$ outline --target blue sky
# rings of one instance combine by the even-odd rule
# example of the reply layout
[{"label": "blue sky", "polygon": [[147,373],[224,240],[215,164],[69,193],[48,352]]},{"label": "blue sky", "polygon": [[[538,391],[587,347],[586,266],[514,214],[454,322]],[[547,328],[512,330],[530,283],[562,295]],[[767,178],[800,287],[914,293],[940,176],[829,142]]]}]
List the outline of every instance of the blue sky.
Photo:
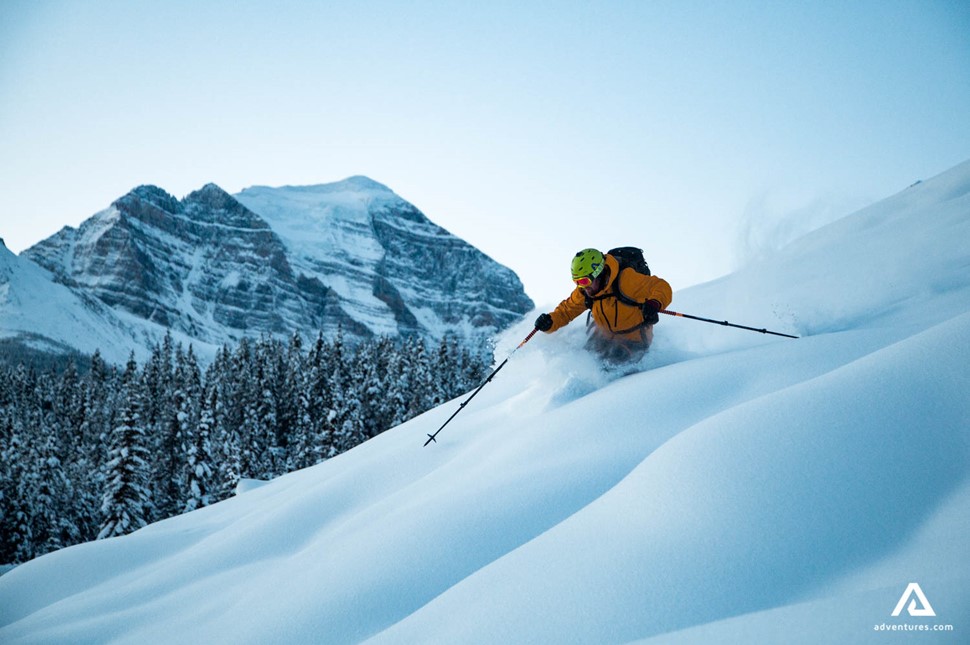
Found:
[{"label": "blue sky", "polygon": [[438,223],[517,271],[537,304],[554,304],[571,289],[566,267],[574,251],[587,246],[644,246],[652,267],[678,289],[725,274],[751,253],[884,197],[970,158],[970,10],[968,2],[454,2],[36,1],[6,0],[0,4],[0,235],[15,252],[93,214],[138,184],[153,183],[180,197],[211,181],[233,193],[252,185],[316,184],[362,173],[389,186]]}]

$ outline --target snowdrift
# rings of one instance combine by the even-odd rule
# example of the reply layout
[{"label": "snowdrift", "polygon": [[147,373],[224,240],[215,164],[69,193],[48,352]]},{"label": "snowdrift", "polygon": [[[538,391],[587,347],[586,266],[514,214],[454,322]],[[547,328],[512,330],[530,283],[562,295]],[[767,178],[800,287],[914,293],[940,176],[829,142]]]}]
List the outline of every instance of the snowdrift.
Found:
[{"label": "snowdrift", "polygon": [[[421,444],[459,405],[455,400],[317,467],[291,474],[219,504],[148,527],[129,536],[74,547],[37,559],[0,577],[0,641],[7,643],[169,642],[576,643],[845,642],[967,642],[970,633],[970,300],[970,162],[821,229],[723,279],[675,294],[674,309],[797,333],[798,341],[665,317],[641,373],[619,378],[603,375],[582,351],[581,325],[534,338],[428,448]],[[936,616],[891,615],[911,582],[919,583]],[[498,353],[508,352],[530,329],[526,322],[503,337]]]}]

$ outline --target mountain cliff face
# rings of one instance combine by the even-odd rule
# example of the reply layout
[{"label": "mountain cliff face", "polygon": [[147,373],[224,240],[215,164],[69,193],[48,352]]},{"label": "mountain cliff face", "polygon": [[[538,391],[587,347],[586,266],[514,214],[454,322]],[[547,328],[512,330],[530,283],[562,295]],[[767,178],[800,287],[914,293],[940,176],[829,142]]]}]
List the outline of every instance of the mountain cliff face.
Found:
[{"label": "mountain cliff face", "polygon": [[267,221],[282,240],[298,273],[315,279],[335,290],[347,314],[377,333],[422,333],[452,329],[467,334],[477,329],[504,329],[533,307],[516,274],[427,219],[423,213],[384,186],[364,177],[353,177],[342,182],[318,186],[274,188],[256,187],[244,190],[236,198]]},{"label": "mountain cliff face", "polygon": [[146,328],[146,337],[168,329],[185,339],[213,346],[264,333],[276,335],[334,333],[339,326],[350,339],[379,335],[418,335],[432,340],[452,332],[464,337],[505,329],[533,306],[514,273],[428,220],[418,209],[375,181],[356,177],[322,186],[275,188],[253,187],[234,197],[212,183],[180,200],[153,186],[140,186],[75,228],[66,228],[24,252],[23,256],[46,268],[61,285],[107,306],[129,326]]}]

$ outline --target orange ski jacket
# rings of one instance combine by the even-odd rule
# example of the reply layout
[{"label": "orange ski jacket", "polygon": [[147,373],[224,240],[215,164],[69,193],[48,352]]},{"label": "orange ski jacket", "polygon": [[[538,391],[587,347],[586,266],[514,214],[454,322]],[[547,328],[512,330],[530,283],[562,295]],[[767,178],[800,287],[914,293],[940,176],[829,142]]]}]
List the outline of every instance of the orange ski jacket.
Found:
[{"label": "orange ski jacket", "polygon": [[[579,286],[550,313],[553,323],[549,333],[562,328],[589,308],[592,319],[600,333],[605,336],[626,342],[644,342],[644,319],[642,309],[638,305],[650,300],[657,300],[665,310],[672,301],[672,288],[666,281],[659,277],[644,275],[626,267],[620,274],[618,261],[608,253],[605,257],[606,266],[610,273],[609,280],[602,290],[588,298]],[[616,295],[617,290],[628,300],[639,303],[635,305],[628,304]]]}]

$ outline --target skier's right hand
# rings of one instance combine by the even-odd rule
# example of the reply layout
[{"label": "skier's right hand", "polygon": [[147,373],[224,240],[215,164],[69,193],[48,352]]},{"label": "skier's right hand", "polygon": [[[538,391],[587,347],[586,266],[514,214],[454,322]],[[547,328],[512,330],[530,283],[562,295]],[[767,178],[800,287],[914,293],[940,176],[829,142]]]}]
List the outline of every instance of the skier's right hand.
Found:
[{"label": "skier's right hand", "polygon": [[553,320],[551,316],[547,313],[543,313],[538,316],[535,322],[535,328],[539,330],[544,332],[548,331],[552,328],[553,324]]}]

